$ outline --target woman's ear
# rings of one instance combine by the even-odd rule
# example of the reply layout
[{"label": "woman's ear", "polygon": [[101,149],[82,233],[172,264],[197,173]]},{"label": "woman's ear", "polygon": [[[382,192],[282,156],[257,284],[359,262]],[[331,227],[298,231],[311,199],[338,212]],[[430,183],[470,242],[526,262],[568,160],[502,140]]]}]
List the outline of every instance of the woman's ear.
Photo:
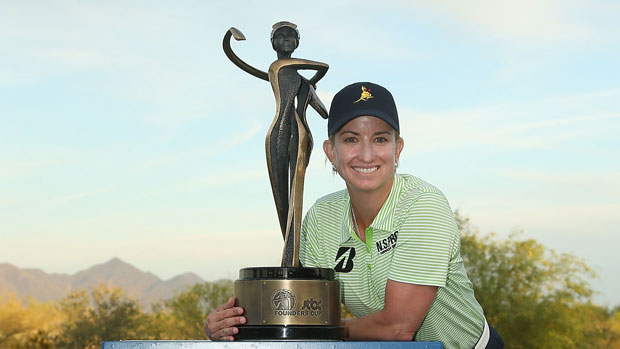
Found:
[{"label": "woman's ear", "polygon": [[335,159],[335,151],[333,143],[329,140],[325,140],[323,144],[323,149],[327,157],[332,164],[334,163]]},{"label": "woman's ear", "polygon": [[396,162],[399,162],[399,158],[402,151],[404,147],[404,142],[403,138],[399,137],[398,138],[396,142],[396,147],[395,158]]}]

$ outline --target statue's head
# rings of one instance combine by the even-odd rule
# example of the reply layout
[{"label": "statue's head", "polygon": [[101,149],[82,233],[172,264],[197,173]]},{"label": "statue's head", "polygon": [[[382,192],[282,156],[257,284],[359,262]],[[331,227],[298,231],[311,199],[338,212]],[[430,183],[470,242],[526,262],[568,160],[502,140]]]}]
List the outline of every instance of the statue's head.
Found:
[{"label": "statue's head", "polygon": [[284,21],[275,23],[272,27],[271,38],[272,47],[276,52],[289,55],[298,47],[299,43],[299,32],[296,25],[290,22]]}]

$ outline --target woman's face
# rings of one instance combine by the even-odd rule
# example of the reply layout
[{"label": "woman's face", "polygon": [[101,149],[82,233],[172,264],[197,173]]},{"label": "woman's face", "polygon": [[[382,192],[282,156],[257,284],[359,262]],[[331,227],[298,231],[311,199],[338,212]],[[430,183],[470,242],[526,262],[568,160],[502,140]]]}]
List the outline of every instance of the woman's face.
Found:
[{"label": "woman's face", "polygon": [[287,27],[282,27],[275,32],[272,41],[272,45],[275,51],[282,53],[286,53],[290,54],[295,50],[298,44],[297,32],[293,28]]},{"label": "woman's face", "polygon": [[398,160],[404,144],[403,140],[396,137],[396,132],[391,126],[381,119],[371,116],[362,116],[354,119],[345,124],[335,135],[333,144],[330,140],[324,141],[324,150],[329,159],[335,166],[339,174],[345,181],[349,191],[371,192],[376,191],[387,194],[390,190],[395,170],[395,164]]}]

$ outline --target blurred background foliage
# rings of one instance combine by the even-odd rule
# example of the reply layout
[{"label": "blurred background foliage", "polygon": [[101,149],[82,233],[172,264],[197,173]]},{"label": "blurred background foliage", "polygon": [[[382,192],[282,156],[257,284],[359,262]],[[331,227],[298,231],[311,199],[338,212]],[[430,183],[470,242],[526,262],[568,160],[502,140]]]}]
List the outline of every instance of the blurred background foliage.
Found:
[{"label": "blurred background foliage", "polygon": [[[470,224],[469,219],[456,212],[455,216],[461,233],[461,252],[476,294],[490,323],[500,332],[509,348],[620,348],[620,307],[607,308],[591,302],[593,292],[588,281],[596,277],[596,273],[582,260],[571,254],[560,254],[548,249],[533,239],[524,239],[518,231],[503,240],[492,234],[482,235]],[[177,293],[173,298],[153,304],[149,310],[143,308],[139,300],[126,296],[123,290],[100,285],[92,290],[73,290],[58,302],[39,302],[33,299],[21,299],[10,293],[0,295],[0,348],[100,348],[102,341],[141,339],[155,340],[186,339],[206,339],[203,329],[203,320],[216,306],[225,302],[232,293],[232,280],[201,283]],[[342,306],[342,317],[353,316]]]}]

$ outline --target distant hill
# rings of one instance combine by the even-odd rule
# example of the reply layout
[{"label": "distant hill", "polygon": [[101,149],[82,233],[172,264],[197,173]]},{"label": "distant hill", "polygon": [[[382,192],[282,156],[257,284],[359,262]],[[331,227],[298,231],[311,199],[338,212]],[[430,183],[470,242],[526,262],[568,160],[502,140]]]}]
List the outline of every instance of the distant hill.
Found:
[{"label": "distant hill", "polygon": [[195,274],[191,273],[185,273],[164,281],[152,273],[142,271],[118,258],[114,258],[104,263],[95,265],[72,275],[62,274],[49,274],[39,269],[21,269],[7,263],[0,263],[0,293],[10,291],[21,297],[32,297],[41,301],[58,300],[65,296],[70,290],[90,288],[102,283],[108,286],[124,288],[126,294],[140,300],[145,306],[156,300],[171,298],[175,291],[182,291],[187,287],[205,281]]}]

